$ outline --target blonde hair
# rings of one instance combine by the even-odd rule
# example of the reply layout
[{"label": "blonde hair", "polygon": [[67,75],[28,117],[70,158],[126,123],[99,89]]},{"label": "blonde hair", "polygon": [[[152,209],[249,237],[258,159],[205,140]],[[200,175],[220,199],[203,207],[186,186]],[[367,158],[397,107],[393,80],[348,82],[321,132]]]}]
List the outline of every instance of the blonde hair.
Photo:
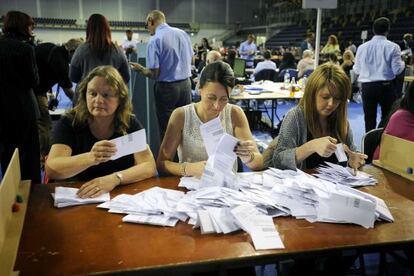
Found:
[{"label": "blonde hair", "polygon": [[333,41],[333,45],[337,45],[338,44],[338,40],[336,36],[334,35],[330,35],[328,38],[328,42],[329,44],[332,40]]},{"label": "blonde hair", "polygon": [[343,54],[343,61],[349,60],[353,62],[354,62],[355,58],[353,52],[350,50],[346,50]]},{"label": "blonde hair", "polygon": [[312,59],[313,55],[313,51],[308,49],[306,50],[304,50],[302,56],[304,58],[311,57]]},{"label": "blonde hair", "polygon": [[162,11],[158,10],[153,10],[148,13],[146,21],[151,20],[155,22],[164,23],[166,22],[166,18],[164,13]]},{"label": "blonde hair", "polygon": [[351,84],[349,79],[345,72],[337,65],[330,63],[325,63],[317,68],[309,77],[305,90],[303,98],[300,101],[299,106],[303,109],[308,129],[314,138],[318,138],[322,136],[322,127],[319,121],[319,114],[316,108],[316,99],[319,93],[322,89],[327,88],[331,95],[340,99],[340,103],[336,110],[327,118],[327,127],[330,134],[341,142],[345,142],[348,133],[347,110],[347,100],[351,94]]},{"label": "blonde hair", "polygon": [[68,115],[74,117],[73,125],[87,125],[92,116],[88,110],[86,98],[87,87],[90,81],[95,77],[100,77],[104,78],[107,84],[114,90],[115,90],[118,97],[119,104],[115,112],[114,121],[115,131],[125,135],[129,126],[131,116],[135,116],[132,113],[132,105],[128,95],[128,89],[120,73],[112,66],[99,66],[92,70],[82,81],[79,85],[77,91],[79,94],[78,100],[76,106],[72,109],[68,111]]}]

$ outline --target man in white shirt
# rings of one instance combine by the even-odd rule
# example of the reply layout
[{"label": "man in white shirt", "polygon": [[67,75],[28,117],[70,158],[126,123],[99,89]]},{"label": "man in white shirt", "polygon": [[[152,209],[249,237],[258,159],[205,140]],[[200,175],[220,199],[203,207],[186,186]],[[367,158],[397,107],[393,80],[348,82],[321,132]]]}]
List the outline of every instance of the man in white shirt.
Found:
[{"label": "man in white shirt", "polygon": [[130,55],[130,54],[137,51],[137,45],[138,41],[134,39],[133,38],[133,31],[131,30],[126,30],[126,33],[127,39],[124,40],[122,44],[122,48],[123,48],[128,59]]},{"label": "man in white shirt", "polygon": [[276,73],[277,68],[276,64],[271,60],[271,55],[270,51],[266,50],[263,55],[264,59],[264,61],[258,63],[253,73],[255,77],[260,71],[267,69],[274,70]]},{"label": "man in white shirt", "polygon": [[255,37],[254,36],[253,34],[249,34],[246,41],[240,44],[239,53],[241,58],[246,60],[246,67],[252,68],[254,65],[254,58],[257,51],[257,48],[254,42]]},{"label": "man in white shirt", "polygon": [[381,120],[379,127],[383,126],[393,104],[397,97],[393,82],[397,75],[401,73],[405,68],[405,64],[402,59],[400,46],[386,39],[390,29],[390,22],[388,18],[380,17],[374,21],[373,27],[374,37],[369,41],[363,44],[358,48],[353,69],[355,73],[359,75],[358,81],[362,83],[362,95],[365,124],[365,128],[366,132],[372,129],[376,128],[376,117],[378,103],[381,108]]}]

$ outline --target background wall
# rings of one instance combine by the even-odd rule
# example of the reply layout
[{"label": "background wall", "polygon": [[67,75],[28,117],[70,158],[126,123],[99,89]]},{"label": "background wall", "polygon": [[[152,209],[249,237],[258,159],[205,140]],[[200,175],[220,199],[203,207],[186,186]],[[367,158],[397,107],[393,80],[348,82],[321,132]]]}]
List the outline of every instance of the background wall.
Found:
[{"label": "background wall", "polygon": [[22,11],[27,13],[34,17],[45,17],[86,20],[93,13],[103,13],[109,20],[132,21],[144,21],[148,11],[155,9],[159,9],[166,13],[167,21],[178,23],[191,22],[196,23],[233,24],[253,17],[253,9],[260,7],[262,0],[76,0],[0,0],[0,14],[4,14],[9,10],[13,9]]},{"label": "background wall", "polygon": [[[151,10],[156,9],[160,9],[166,14],[167,22],[174,23],[186,23],[199,24],[200,31],[191,35],[191,39],[193,43],[200,42],[202,37],[206,37],[210,39],[220,40],[221,35],[229,30],[234,30],[236,25],[253,17],[253,10],[258,8],[261,4],[262,0],[255,1],[249,0],[76,0],[0,0],[0,15],[4,15],[10,10],[19,10],[27,13],[33,17],[46,17],[53,18],[76,19],[82,24],[92,13],[100,13],[106,16],[108,20],[119,21],[145,21],[147,13]],[[85,37],[85,30],[47,29],[35,28],[36,38],[44,42],[62,43],[73,37]],[[114,40],[121,44],[125,37],[125,32],[114,30],[112,34]],[[148,41],[148,33],[144,32],[136,32],[137,40],[145,42]]]}]

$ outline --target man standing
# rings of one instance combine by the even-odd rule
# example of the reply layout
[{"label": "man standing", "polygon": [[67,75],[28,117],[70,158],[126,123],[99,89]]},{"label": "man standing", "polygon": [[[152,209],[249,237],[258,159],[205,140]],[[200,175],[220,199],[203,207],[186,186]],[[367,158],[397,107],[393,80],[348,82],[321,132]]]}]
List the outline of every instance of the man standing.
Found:
[{"label": "man standing", "polygon": [[306,50],[310,50],[313,51],[313,45],[312,45],[314,38],[314,33],[310,32],[312,33],[307,33],[305,40],[302,41],[300,47],[301,51],[300,56],[302,56],[304,51]]},{"label": "man standing", "polygon": [[386,39],[390,29],[390,22],[388,18],[380,17],[374,21],[373,27],[374,37],[369,41],[361,45],[358,49],[353,69],[355,73],[359,75],[358,81],[362,83],[362,96],[365,121],[365,128],[366,132],[372,129],[376,128],[376,123],[377,105],[381,105],[381,120],[379,127],[383,126],[393,103],[397,97],[392,81],[404,70],[405,65],[401,57],[401,52],[400,47],[396,44]]},{"label": "man standing", "polygon": [[255,38],[253,34],[249,34],[246,41],[242,43],[241,44],[239,50],[240,57],[245,60],[246,60],[246,67],[253,68],[254,66],[254,58],[257,51],[257,48],[254,42]]},{"label": "man standing", "polygon": [[128,59],[131,54],[137,50],[137,45],[138,41],[134,39],[133,38],[133,31],[131,30],[126,30],[126,33],[127,39],[124,40],[122,44],[122,48],[123,48]]},{"label": "man standing", "polygon": [[38,68],[39,79],[40,81],[38,86],[34,90],[38,102],[40,114],[40,118],[38,120],[38,124],[40,147],[40,152],[43,159],[48,154],[51,144],[51,138],[52,122],[49,114],[47,92],[50,92],[52,87],[57,84],[62,88],[66,95],[72,101],[75,93],[72,89],[72,83],[69,78],[69,64],[71,57],[78,46],[83,43],[81,39],[71,39],[62,46],[58,46],[52,43],[44,43],[40,44],[35,48],[36,60]]},{"label": "man standing", "polygon": [[163,138],[172,111],[176,108],[191,103],[191,84],[190,80],[191,72],[191,66],[193,54],[190,38],[185,32],[177,28],[171,27],[166,23],[166,19],[164,13],[158,10],[154,10],[149,13],[146,20],[147,29],[151,36],[147,49],[147,59],[148,69],[137,63],[131,64],[132,69],[136,70],[145,76],[157,80],[154,88],[155,94],[155,100],[160,131],[161,139]]}]

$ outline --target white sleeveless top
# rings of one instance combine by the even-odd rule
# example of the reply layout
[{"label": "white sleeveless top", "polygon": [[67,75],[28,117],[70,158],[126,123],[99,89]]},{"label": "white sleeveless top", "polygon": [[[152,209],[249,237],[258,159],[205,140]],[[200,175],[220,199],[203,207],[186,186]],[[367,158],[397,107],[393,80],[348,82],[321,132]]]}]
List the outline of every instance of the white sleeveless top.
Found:
[{"label": "white sleeveless top", "polygon": [[[203,123],[198,116],[195,109],[195,105],[196,104],[192,103],[183,107],[185,112],[185,116],[181,142],[177,150],[180,163],[185,162],[194,162],[205,161],[209,158],[205,148],[203,140],[201,136],[200,127]],[[225,132],[233,136],[233,129],[231,117],[232,104],[226,104],[225,108],[222,111],[219,115],[220,120]]]}]

